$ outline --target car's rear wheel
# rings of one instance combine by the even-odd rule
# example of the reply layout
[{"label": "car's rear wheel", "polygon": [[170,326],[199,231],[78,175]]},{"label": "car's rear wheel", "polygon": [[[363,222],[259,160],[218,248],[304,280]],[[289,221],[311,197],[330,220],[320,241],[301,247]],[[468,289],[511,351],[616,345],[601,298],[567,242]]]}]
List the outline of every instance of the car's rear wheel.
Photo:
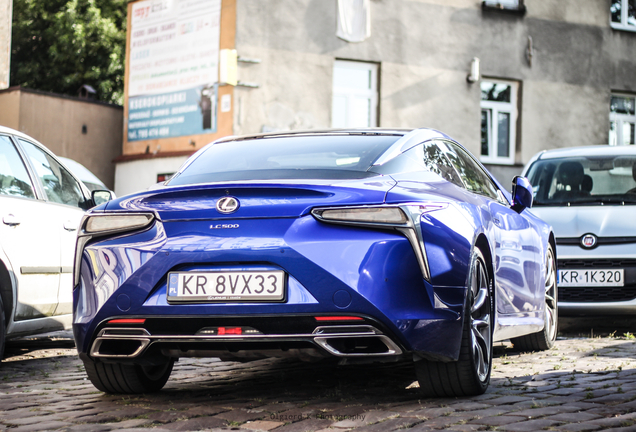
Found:
[{"label": "car's rear wheel", "polygon": [[94,386],[103,392],[117,394],[131,394],[155,392],[161,390],[167,381],[170,375],[174,364],[174,360],[170,360],[165,363],[157,365],[145,365],[96,362],[90,359],[84,359],[84,363],[87,375]]},{"label": "car's rear wheel", "polygon": [[546,262],[545,266],[546,272],[544,288],[545,290],[545,322],[544,329],[538,332],[523,336],[510,339],[516,349],[523,351],[541,351],[550,349],[554,344],[556,339],[558,322],[558,304],[557,306],[558,295],[556,279],[556,262],[552,245],[549,244],[546,256]]},{"label": "car's rear wheel", "polygon": [[420,390],[425,396],[440,397],[477,395],[484,393],[489,385],[492,363],[492,340],[493,328],[492,324],[494,304],[492,279],[488,273],[483,255],[479,249],[475,248],[471,262],[470,275],[469,279],[470,285],[467,295],[461,345],[458,361],[452,362],[445,362],[422,360],[414,363],[417,376],[420,386]]}]

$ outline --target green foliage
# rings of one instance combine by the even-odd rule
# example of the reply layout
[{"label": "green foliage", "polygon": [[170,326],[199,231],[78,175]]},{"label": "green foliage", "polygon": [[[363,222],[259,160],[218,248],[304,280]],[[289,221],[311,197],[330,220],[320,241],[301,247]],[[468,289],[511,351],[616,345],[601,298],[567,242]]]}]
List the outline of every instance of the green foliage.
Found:
[{"label": "green foliage", "polygon": [[123,96],[127,0],[13,0],[12,54],[10,83],[34,89],[48,91],[76,96],[79,89],[84,83],[96,88],[98,100],[122,104]]}]

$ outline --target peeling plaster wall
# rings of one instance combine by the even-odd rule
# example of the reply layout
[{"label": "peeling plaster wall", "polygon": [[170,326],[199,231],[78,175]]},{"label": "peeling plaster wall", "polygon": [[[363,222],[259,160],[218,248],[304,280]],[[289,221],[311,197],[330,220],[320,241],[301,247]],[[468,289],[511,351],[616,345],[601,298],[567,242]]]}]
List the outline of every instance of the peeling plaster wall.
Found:
[{"label": "peeling plaster wall", "polygon": [[[239,81],[258,83],[257,89],[235,88],[235,134],[256,133],[273,130],[313,129],[330,127],[332,72],[334,59],[376,62],[380,65],[379,127],[433,127],[448,133],[478,155],[480,146],[480,85],[466,83],[472,57],[481,58],[481,76],[519,81],[519,118],[517,126],[516,166],[491,166],[491,170],[506,184],[537,151],[550,148],[606,143],[609,125],[609,100],[611,91],[636,92],[636,33],[614,30],[609,25],[609,3],[596,0],[526,0],[527,13],[522,15],[482,10],[479,0],[371,0],[372,36],[362,43],[348,43],[336,37],[336,0],[237,0],[237,22],[236,45],[240,57],[260,58],[261,64],[239,63]],[[526,55],[530,35],[534,52],[531,66]]]}]

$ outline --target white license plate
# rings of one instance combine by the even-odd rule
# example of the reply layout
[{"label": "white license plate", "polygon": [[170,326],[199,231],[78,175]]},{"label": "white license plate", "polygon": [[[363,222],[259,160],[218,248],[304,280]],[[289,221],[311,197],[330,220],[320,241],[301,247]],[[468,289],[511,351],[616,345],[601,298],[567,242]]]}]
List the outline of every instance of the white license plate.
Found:
[{"label": "white license plate", "polygon": [[558,275],[557,284],[564,287],[571,286],[624,286],[624,269],[579,269],[581,270],[574,269],[572,270],[558,270]]},{"label": "white license plate", "polygon": [[272,301],[282,301],[285,297],[285,271],[224,271],[222,272],[176,272],[168,274],[168,290],[167,297],[169,301],[229,302]]}]

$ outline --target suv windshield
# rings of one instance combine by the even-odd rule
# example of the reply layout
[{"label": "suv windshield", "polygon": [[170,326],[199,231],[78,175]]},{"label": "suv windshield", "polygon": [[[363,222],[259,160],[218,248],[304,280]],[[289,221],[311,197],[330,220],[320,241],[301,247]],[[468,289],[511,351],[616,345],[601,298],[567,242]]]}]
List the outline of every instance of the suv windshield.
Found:
[{"label": "suv windshield", "polygon": [[335,135],[271,137],[222,142],[211,146],[201,154],[181,172],[169,181],[169,185],[179,185],[231,181],[294,179],[358,179],[378,175],[367,171],[372,165],[401,135],[344,135]]},{"label": "suv windshield", "polygon": [[538,160],[530,168],[527,176],[533,186],[534,198],[534,205],[560,206],[567,205],[636,204],[636,156],[595,156],[593,157],[578,157]]}]

